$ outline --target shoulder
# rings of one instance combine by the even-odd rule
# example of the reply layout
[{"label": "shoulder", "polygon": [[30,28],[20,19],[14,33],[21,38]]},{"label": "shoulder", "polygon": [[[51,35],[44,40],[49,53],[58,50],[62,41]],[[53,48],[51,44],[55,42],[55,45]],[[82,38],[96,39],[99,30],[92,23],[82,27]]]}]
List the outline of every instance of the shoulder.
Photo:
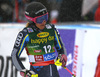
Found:
[{"label": "shoulder", "polygon": [[49,29],[55,28],[55,25],[53,24],[46,24],[46,28]]},{"label": "shoulder", "polygon": [[25,27],[22,31],[22,32],[27,34],[30,33],[34,32],[34,30],[30,27]]},{"label": "shoulder", "polygon": [[24,29],[20,31],[17,36],[15,43],[15,47],[19,47],[24,39],[24,38],[28,37],[27,31],[28,30]]},{"label": "shoulder", "polygon": [[26,27],[24,28],[18,33],[17,37],[19,37],[24,38],[28,33],[28,31]]},{"label": "shoulder", "polygon": [[18,33],[21,33],[25,35],[28,33],[26,26],[24,29],[23,29]]}]

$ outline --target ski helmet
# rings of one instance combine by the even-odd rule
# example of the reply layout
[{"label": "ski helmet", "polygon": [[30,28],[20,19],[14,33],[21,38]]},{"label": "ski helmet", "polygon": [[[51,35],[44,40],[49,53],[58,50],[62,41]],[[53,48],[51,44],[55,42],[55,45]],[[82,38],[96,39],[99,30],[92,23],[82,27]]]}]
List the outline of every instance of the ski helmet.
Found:
[{"label": "ski helmet", "polygon": [[41,24],[43,21],[44,20],[46,20],[47,22],[48,18],[48,13],[46,8],[42,3],[38,2],[31,2],[33,3],[29,3],[26,8],[25,11],[25,16],[28,20],[32,22]]}]

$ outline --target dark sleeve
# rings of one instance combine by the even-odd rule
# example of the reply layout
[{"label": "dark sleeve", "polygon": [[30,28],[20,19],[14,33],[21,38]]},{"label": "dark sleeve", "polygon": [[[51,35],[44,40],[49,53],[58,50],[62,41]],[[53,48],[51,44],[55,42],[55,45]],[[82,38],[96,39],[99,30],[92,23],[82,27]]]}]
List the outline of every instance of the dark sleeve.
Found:
[{"label": "dark sleeve", "polygon": [[15,43],[13,48],[12,53],[11,55],[13,64],[19,72],[20,71],[23,69],[25,69],[24,65],[22,63],[19,58],[22,52],[29,40],[29,35],[28,37],[27,31],[28,30],[24,29],[18,33]]},{"label": "dark sleeve", "polygon": [[57,51],[59,54],[63,54],[67,55],[65,47],[63,42],[62,41],[62,40],[58,31],[54,26],[55,36],[54,42],[55,46],[55,47]]}]

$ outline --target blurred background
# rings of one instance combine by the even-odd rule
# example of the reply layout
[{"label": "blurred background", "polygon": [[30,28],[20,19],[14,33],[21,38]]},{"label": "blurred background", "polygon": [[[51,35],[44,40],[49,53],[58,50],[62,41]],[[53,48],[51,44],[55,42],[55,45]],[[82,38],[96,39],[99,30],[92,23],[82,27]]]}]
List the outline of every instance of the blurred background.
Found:
[{"label": "blurred background", "polygon": [[[67,55],[68,59],[67,65],[66,65],[70,71],[77,75],[76,77],[100,77],[100,34],[100,0],[0,0],[0,77],[20,77],[20,75],[17,70],[16,70],[12,64],[11,59],[11,54],[16,37],[19,31],[23,29],[25,27],[27,20],[24,15],[24,11],[27,4],[33,1],[35,1],[40,2],[46,6],[49,13],[49,18],[48,22],[49,22],[56,25],[58,30],[60,33],[63,40],[65,44],[65,46],[68,51]],[[59,77],[72,77],[71,74],[64,70],[63,68],[59,67],[58,68],[59,72],[61,76]],[[25,62],[27,68],[29,68],[28,65],[27,55],[24,54],[26,54],[25,51],[23,56],[22,54],[21,61]]]},{"label": "blurred background", "polygon": [[24,15],[24,10],[26,5],[27,7],[27,4],[33,1],[37,1],[42,3],[47,7],[49,14],[49,18],[50,16],[49,22],[55,23],[70,22],[77,22],[90,21],[94,21],[95,19],[95,14],[98,7],[99,9],[99,1],[97,0],[0,0],[0,23],[11,22],[25,22],[26,20],[25,16]]}]

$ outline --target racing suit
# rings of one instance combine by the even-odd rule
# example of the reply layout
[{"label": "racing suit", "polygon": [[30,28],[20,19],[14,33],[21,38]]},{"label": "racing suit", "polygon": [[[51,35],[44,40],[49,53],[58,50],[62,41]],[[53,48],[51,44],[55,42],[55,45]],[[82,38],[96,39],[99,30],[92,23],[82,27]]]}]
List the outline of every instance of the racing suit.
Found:
[{"label": "racing suit", "polygon": [[40,76],[38,77],[59,77],[59,76],[56,66],[54,64],[54,59],[56,58],[56,54],[55,49],[55,47],[58,53],[59,54],[63,54],[65,53],[64,50],[65,49],[60,37],[60,36],[57,30],[54,25],[50,24],[46,24],[46,27],[42,30],[41,30],[34,25],[33,27],[33,25],[29,25],[29,26],[24,28],[23,30],[19,32],[15,42],[11,56],[12,56],[12,61],[14,65],[17,69],[19,71],[23,70],[24,69],[25,69],[24,65],[22,63],[19,58],[24,48],[26,49],[27,54],[29,58],[30,68],[30,70],[32,70]]}]

